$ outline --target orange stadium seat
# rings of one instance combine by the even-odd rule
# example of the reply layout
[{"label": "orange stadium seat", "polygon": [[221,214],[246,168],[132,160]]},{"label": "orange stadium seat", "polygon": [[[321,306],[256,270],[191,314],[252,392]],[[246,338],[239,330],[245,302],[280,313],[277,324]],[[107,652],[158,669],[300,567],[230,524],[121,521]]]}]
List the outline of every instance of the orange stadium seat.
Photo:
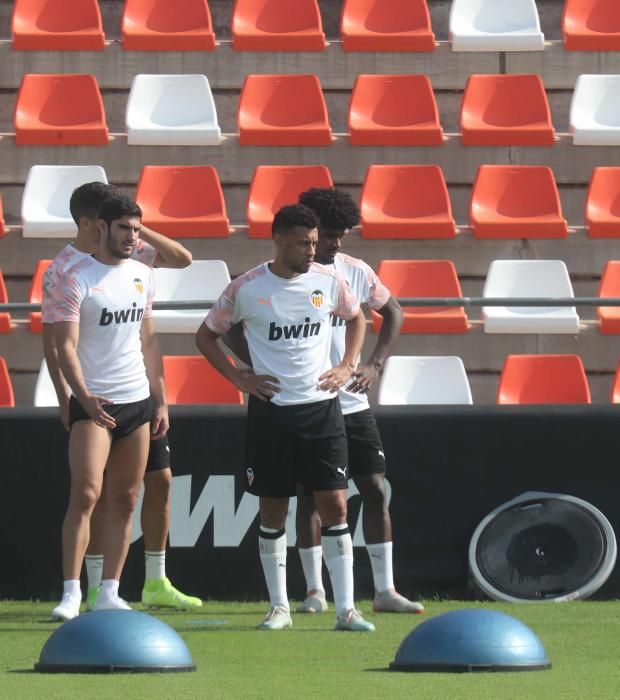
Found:
[{"label": "orange stadium seat", "polygon": [[341,18],[341,36],[343,49],[347,51],[433,51],[435,47],[435,37],[432,31],[430,15],[426,0],[345,0]]},{"label": "orange stadium seat", "polygon": [[[383,283],[388,287],[395,298],[406,297],[462,297],[461,289],[454,264],[448,260],[383,260],[379,265],[377,273]],[[415,307],[403,306],[404,318],[401,333],[464,333],[469,330],[468,319],[463,307]],[[373,332],[378,333],[381,327],[382,317],[372,310]]]},{"label": "orange stadium seat", "polygon": [[250,238],[271,238],[271,226],[275,213],[283,206],[287,204],[295,204],[298,200],[299,194],[312,187],[323,188],[333,188],[333,182],[327,166],[259,166],[255,169],[249,191],[246,213],[249,230],[248,234]]},{"label": "orange stadium seat", "polygon": [[[11,315],[7,312],[0,312],[0,333],[3,334],[11,332]],[[8,295],[2,271],[0,269],[0,303],[4,304],[9,302]]]},{"label": "orange stadium seat", "polygon": [[12,44],[14,49],[23,50],[72,50],[76,51],[95,50],[104,50],[105,40],[99,6],[97,0],[15,0],[12,17]]},{"label": "orange stadium seat", "polygon": [[5,224],[3,208],[2,199],[0,196],[0,238],[4,236],[5,234]]},{"label": "orange stadium seat", "polygon": [[586,200],[585,217],[589,238],[620,238],[620,167],[597,167],[593,171]]},{"label": "orange stadium seat", "polygon": [[233,48],[239,51],[319,51],[324,50],[326,43],[319,6],[317,0],[296,0],[292,2],[284,3],[280,0],[236,0],[233,11],[232,26]]},{"label": "orange stadium seat", "polygon": [[[169,404],[243,404],[243,394],[230,382],[214,369],[212,365],[202,356],[162,356],[163,368]],[[234,364],[232,358],[228,357],[229,361]]]},{"label": "orange stadium seat", "polygon": [[27,74],[23,76],[16,103],[14,120],[15,132],[15,141],[17,145],[107,145],[109,138],[103,101],[95,76],[74,74]]},{"label": "orange stadium seat", "polygon": [[[29,295],[29,303],[37,304],[41,304],[42,300],[43,284],[43,278],[46,270],[52,262],[52,260],[39,260],[36,265],[31,284]],[[41,312],[31,312],[29,315],[29,320],[30,332],[35,333],[42,333],[42,325]]]},{"label": "orange stadium seat", "polygon": [[462,103],[460,123],[462,144],[474,146],[484,145],[497,146],[510,145],[535,146],[554,145],[555,133],[551,118],[551,114],[542,79],[537,75],[471,75],[467,81]]},{"label": "orange stadium seat", "polygon": [[563,218],[559,195],[552,170],[544,166],[522,166],[482,165],[479,169],[472,191],[470,210],[470,221],[475,238],[482,239],[496,238],[510,239],[533,238],[567,238],[567,221]]},{"label": "orange stadium seat", "polygon": [[[606,264],[600,282],[598,296],[602,298],[620,297],[620,261],[609,260]],[[597,311],[600,327],[600,332],[604,334],[620,334],[620,307],[598,307]]]},{"label": "orange stadium seat", "polygon": [[576,355],[508,355],[504,363],[499,382],[497,397],[497,404],[542,404],[591,403],[589,385],[581,358]]},{"label": "orange stadium seat", "polygon": [[137,187],[136,200],[143,210],[143,221],[145,225],[171,238],[227,237],[230,233],[225,201],[217,172],[212,166],[144,166]]},{"label": "orange stadium seat", "polygon": [[255,75],[246,75],[239,101],[238,114],[239,141],[240,145],[267,146],[291,146],[331,145],[332,139],[326,104],[318,77],[314,75]]},{"label": "orange stadium seat", "polygon": [[348,117],[349,139],[352,145],[404,145],[408,146],[423,145],[441,145],[443,141],[443,132],[439,119],[439,114],[430,79],[424,75],[361,75],[356,78],[351,98]]},{"label": "orange stadium seat", "polygon": [[584,51],[620,51],[620,14],[617,0],[566,0],[562,20],[562,28],[565,50]]},{"label": "orange stadium seat", "polygon": [[441,168],[435,165],[373,165],[368,168],[362,190],[361,201],[362,238],[454,238],[456,231],[455,222],[452,213],[449,194]]},{"label": "orange stadium seat", "polygon": [[15,407],[15,402],[12,382],[5,359],[0,355],[0,407]]},{"label": "orange stadium seat", "polygon": [[125,50],[154,51],[209,51],[215,49],[215,36],[212,25],[211,17],[207,0],[134,0],[126,0],[122,17],[122,45]]},{"label": "orange stadium seat", "polygon": [[616,370],[612,387],[611,398],[611,402],[615,404],[620,403],[620,363],[619,363]]}]

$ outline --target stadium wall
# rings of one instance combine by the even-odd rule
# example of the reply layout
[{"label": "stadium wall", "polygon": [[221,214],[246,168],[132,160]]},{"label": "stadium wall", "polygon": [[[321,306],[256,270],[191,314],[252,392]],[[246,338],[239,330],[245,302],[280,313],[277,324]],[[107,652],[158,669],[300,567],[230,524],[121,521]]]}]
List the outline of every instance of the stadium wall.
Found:
[{"label": "stadium wall", "polygon": [[[577,406],[513,407],[457,406],[453,407],[383,407],[376,410],[387,458],[394,536],[396,582],[402,593],[411,596],[468,597],[467,548],[475,527],[486,514],[508,500],[528,490],[565,493],[585,499],[606,514],[616,532],[620,532],[620,473],[614,460],[620,451],[619,406]],[[172,407],[171,447],[174,478],[168,571],[175,584],[188,593],[218,599],[266,599],[257,546],[257,499],[243,492],[241,478],[245,413],[244,407],[191,407]],[[54,409],[0,409],[0,440],[4,456],[0,477],[3,506],[0,510],[0,545],[3,556],[0,598],[58,599],[62,589],[60,530],[68,493],[67,442]],[[350,489],[350,522],[356,546],[356,597],[369,597],[372,592],[372,577],[361,531],[360,500]],[[131,600],[139,599],[144,573],[142,540],[137,522],[120,592]],[[302,598],[304,587],[298,554],[289,548],[289,593],[292,598]],[[620,597],[620,575],[617,567],[597,597]],[[295,544],[293,500],[287,529],[290,547]]]}]

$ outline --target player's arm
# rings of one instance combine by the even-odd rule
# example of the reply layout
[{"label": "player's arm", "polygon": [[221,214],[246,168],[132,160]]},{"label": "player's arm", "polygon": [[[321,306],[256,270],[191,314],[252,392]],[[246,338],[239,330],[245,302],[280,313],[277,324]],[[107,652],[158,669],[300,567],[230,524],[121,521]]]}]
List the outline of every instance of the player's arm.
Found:
[{"label": "player's arm", "polygon": [[68,410],[70,395],[70,389],[60,369],[58,358],[58,354],[55,341],[53,324],[49,323],[43,323],[43,345],[44,355],[49,373],[56,393],[59,405],[61,422],[65,430],[69,431],[68,414]]},{"label": "player's arm", "polygon": [[154,231],[143,225],[140,230],[140,238],[153,247],[156,251],[157,255],[153,263],[154,267],[183,269],[190,265],[192,261],[192,256],[191,252],[178,242]]},{"label": "player's arm", "polygon": [[218,343],[219,335],[212,330],[203,322],[197,332],[195,338],[196,346],[217,371],[234,384],[240,391],[250,394],[263,401],[270,399],[279,390],[277,378],[269,375],[256,375],[252,372],[243,372],[230,363]]},{"label": "player's arm", "polygon": [[247,343],[243,330],[243,325],[239,323],[232,325],[228,332],[221,336],[221,338],[224,343],[237,357],[249,367],[252,367],[252,362]]},{"label": "player's arm", "polygon": [[383,317],[382,324],[375,347],[367,363],[358,365],[354,373],[354,381],[347,390],[357,393],[364,393],[368,391],[382,372],[386,361],[390,354],[401,329],[403,321],[403,311],[398,302],[391,295],[385,305],[375,311]]},{"label": "player's arm", "polygon": [[54,334],[58,356],[59,367],[78,401],[96,424],[102,427],[113,429],[116,424],[115,419],[104,410],[104,405],[114,403],[90,393],[87,388],[84,379],[80,362],[77,353],[77,348],[79,337],[79,322],[71,321],[59,321],[54,324]]},{"label": "player's arm", "polygon": [[344,354],[340,364],[324,373],[319,379],[319,389],[326,391],[334,391],[345,385],[351,378],[356,367],[357,360],[361,352],[365,336],[366,324],[366,320],[362,310],[358,307],[357,315],[347,321],[346,325]]},{"label": "player's arm", "polygon": [[166,389],[164,380],[162,360],[152,318],[143,318],[140,333],[142,352],[151,395],[154,403],[154,412],[152,424],[152,439],[160,439],[167,433],[169,426],[169,418]]}]

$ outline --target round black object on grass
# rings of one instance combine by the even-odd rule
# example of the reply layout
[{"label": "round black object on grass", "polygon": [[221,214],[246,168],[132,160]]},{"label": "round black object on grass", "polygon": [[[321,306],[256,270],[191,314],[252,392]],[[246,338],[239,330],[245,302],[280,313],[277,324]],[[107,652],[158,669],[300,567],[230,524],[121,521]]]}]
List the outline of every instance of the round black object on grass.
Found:
[{"label": "round black object on grass", "polygon": [[172,627],[158,619],[145,613],[123,610],[92,611],[63,624],[51,635],[41,651],[39,661],[35,666],[35,671],[45,673],[135,673],[158,672],[182,672],[195,671],[196,667],[185,643]]}]

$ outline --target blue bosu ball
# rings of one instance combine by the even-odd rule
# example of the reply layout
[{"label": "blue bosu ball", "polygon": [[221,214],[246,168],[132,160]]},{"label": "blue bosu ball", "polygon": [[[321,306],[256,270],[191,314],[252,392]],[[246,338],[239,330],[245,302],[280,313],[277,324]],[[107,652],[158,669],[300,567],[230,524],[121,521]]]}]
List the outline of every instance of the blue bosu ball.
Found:
[{"label": "blue bosu ball", "polygon": [[50,637],[41,651],[39,660],[34,669],[39,672],[84,673],[152,672],[194,671],[196,667],[187,646],[174,629],[157,618],[141,612],[121,610],[106,610],[89,612],[61,625]]},{"label": "blue bosu ball", "polygon": [[481,609],[465,609],[441,614],[422,623],[406,636],[398,648],[395,659],[390,665],[390,670],[426,672],[511,671],[529,671],[549,669],[551,665],[541,641],[526,625],[510,616],[496,611]]}]

